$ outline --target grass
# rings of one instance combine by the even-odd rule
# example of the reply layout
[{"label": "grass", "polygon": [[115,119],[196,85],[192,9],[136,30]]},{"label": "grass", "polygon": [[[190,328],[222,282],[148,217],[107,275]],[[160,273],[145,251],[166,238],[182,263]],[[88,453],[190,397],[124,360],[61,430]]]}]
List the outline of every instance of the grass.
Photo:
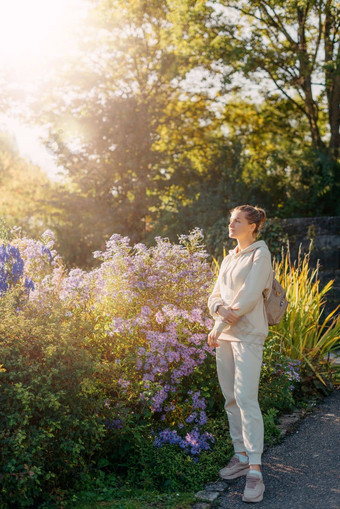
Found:
[{"label": "grass", "polygon": [[92,509],[96,508],[111,509],[143,509],[147,508],[160,509],[190,509],[195,499],[193,492],[187,493],[173,493],[169,494],[139,490],[130,490],[131,494],[127,493],[123,496],[111,501],[102,501],[98,500],[89,502],[85,502],[73,503],[72,506],[75,509]]}]

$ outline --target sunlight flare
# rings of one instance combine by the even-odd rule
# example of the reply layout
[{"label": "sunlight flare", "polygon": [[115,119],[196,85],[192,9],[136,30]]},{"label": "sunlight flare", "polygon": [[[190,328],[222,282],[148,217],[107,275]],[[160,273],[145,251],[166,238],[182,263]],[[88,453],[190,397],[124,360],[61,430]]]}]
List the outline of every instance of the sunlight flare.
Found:
[{"label": "sunlight flare", "polygon": [[4,65],[14,67],[19,70],[30,65],[36,65],[53,57],[63,52],[73,25],[79,16],[79,12],[86,3],[79,0],[10,0],[0,0],[0,62]]}]

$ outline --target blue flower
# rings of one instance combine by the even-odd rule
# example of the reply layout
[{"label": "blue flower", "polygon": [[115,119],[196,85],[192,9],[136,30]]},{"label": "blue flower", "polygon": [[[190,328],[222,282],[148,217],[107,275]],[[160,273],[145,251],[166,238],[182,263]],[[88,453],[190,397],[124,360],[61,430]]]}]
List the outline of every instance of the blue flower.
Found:
[{"label": "blue flower", "polygon": [[30,277],[26,277],[25,280],[25,287],[28,294],[31,290],[33,291],[35,288],[35,286],[31,278]]},{"label": "blue flower", "polygon": [[[24,273],[24,262],[21,257],[20,252],[18,248],[9,244],[7,245],[2,244],[0,247],[0,295],[6,292],[11,286],[16,284],[20,280]],[[34,284],[30,277],[25,277],[25,286],[27,293],[34,289]]]},{"label": "blue flower", "polygon": [[166,444],[178,445],[186,454],[189,454],[193,457],[197,457],[202,451],[211,449],[210,443],[214,443],[214,438],[211,434],[206,432],[201,434],[198,427],[194,427],[194,429],[183,438],[178,434],[177,430],[172,430],[166,429],[160,432],[156,437],[154,441],[154,447],[161,447]]}]

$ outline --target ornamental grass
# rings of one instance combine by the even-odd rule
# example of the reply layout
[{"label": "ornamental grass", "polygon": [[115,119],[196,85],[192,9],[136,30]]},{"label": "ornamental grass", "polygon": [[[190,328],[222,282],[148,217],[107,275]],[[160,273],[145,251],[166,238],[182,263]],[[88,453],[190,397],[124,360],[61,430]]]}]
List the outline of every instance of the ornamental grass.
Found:
[{"label": "ornamental grass", "polygon": [[289,304],[287,311],[279,324],[271,328],[270,337],[277,337],[280,342],[280,346],[290,358],[300,360],[308,365],[322,383],[326,384],[326,377],[322,366],[324,357],[339,346],[340,330],[340,317],[337,313],[340,306],[338,306],[325,316],[325,307],[327,295],[332,288],[334,281],[330,280],[322,288],[319,278],[319,262],[316,268],[310,268],[310,251],[302,256],[300,249],[296,263],[291,263],[289,248],[280,261],[274,261],[274,268],[277,278],[286,291]]}]

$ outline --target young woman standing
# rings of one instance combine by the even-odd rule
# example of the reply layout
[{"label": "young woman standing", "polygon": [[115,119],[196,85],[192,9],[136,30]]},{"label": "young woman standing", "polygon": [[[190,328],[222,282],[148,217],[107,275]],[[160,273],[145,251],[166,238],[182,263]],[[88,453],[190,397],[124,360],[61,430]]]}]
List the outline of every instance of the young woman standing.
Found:
[{"label": "young woman standing", "polygon": [[247,205],[241,205],[232,210],[229,227],[229,237],[237,240],[237,245],[223,260],[217,281],[208,301],[209,310],[215,321],[215,326],[208,336],[209,345],[217,348],[216,357],[218,378],[225,401],[225,409],[228,417],[230,434],[235,453],[228,465],[220,471],[220,476],[225,479],[234,479],[246,474],[246,485],[242,500],[248,502],[260,502],[263,498],[264,486],[261,470],[261,457],[263,450],[264,431],[262,415],[258,402],[258,391],[264,341],[268,333],[268,323],[263,302],[271,291],[273,275],[270,251],[264,241],[256,241],[256,236],[267,217],[263,209]]}]

